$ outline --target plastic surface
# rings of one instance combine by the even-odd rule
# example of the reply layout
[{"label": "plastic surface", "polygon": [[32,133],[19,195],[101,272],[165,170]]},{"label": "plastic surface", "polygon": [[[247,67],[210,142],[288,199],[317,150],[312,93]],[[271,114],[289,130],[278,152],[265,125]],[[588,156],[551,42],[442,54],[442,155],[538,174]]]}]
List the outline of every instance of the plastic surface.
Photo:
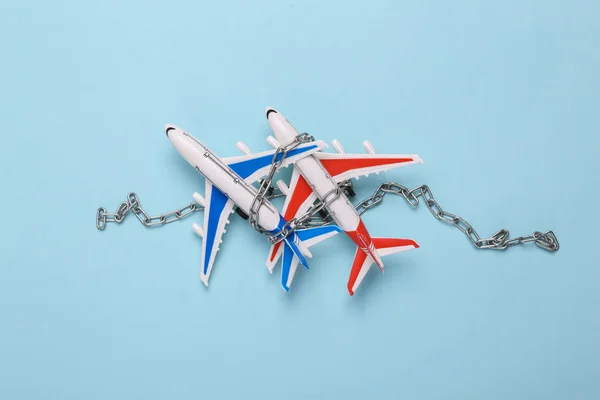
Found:
[{"label": "plastic surface", "polygon": [[281,145],[273,136],[269,135],[266,139],[267,143],[272,147],[275,149],[281,146]]},{"label": "plastic surface", "polygon": [[376,152],[373,145],[372,145],[370,141],[366,140],[362,142],[362,144],[365,150],[368,153],[372,155],[376,154]]},{"label": "plastic surface", "polygon": [[336,139],[335,138],[332,142],[332,146],[336,151],[339,154],[344,154],[345,152],[343,147],[340,142]]},{"label": "plastic surface", "polygon": [[282,180],[280,179],[276,181],[276,185],[283,194],[287,196],[289,193],[289,186]]},{"label": "plastic surface", "polygon": [[204,207],[205,205],[206,207],[206,201],[203,196],[201,196],[198,192],[194,192],[192,196],[193,200],[198,204]]},{"label": "plastic surface", "polygon": [[[376,155],[371,142],[365,141],[363,145],[369,154],[345,154],[339,142],[331,144],[339,153],[329,153],[319,152],[298,160],[295,164],[289,192],[282,211],[285,218],[289,219],[304,214],[316,197],[327,204],[326,208],[335,222],[354,242],[360,251],[364,253],[367,261],[354,265],[348,284],[349,294],[353,294],[372,263],[376,263],[383,271],[383,263],[368,231],[349,199],[341,192],[336,198],[334,194],[339,182],[371,173],[376,173],[407,164],[422,163],[421,157],[414,155]],[[289,143],[299,133],[280,112],[268,106],[265,113],[269,124],[277,140],[284,144]],[[276,245],[271,248],[271,252],[267,261],[267,266],[272,269],[280,253]]]},{"label": "plastic surface", "polygon": [[249,148],[246,144],[241,141],[236,142],[236,146],[243,154],[247,154],[245,155],[251,154],[251,152]]},{"label": "plastic surface", "polygon": [[[275,152],[274,150],[223,159],[219,158],[198,140],[176,126],[166,124],[165,131],[169,139],[175,148],[190,165],[205,176],[205,199],[198,193],[193,194],[194,201],[204,206],[204,223],[202,228],[195,223],[192,227],[195,233],[203,237],[200,279],[207,286],[225,229],[235,204],[244,213],[248,214],[257,192],[252,183],[267,174],[271,167]],[[289,291],[288,274],[295,269],[298,261],[308,268],[305,256],[312,257],[311,252],[293,232],[282,241],[287,257],[286,270],[282,278],[282,287]],[[265,200],[257,211],[257,224],[268,233],[277,233],[286,225],[286,221],[269,201]],[[282,166],[289,165],[327,146],[323,141],[303,143],[288,152],[282,162]],[[250,149],[241,142],[237,142],[237,147],[244,152]]]},{"label": "plastic surface", "polygon": [[193,223],[192,228],[192,229],[194,232],[195,233],[202,238],[204,235],[204,233],[202,227],[197,223]]}]

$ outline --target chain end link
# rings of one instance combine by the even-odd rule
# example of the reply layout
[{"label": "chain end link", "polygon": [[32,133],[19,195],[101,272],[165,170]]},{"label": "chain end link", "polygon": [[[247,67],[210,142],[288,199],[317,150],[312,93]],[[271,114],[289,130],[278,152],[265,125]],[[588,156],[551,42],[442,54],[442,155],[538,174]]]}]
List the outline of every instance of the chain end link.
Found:
[{"label": "chain end link", "polygon": [[106,209],[101,207],[97,209],[96,220],[96,225],[97,229],[102,230],[104,230],[106,226]]},{"label": "chain end link", "polygon": [[559,250],[559,243],[556,236],[553,231],[549,230],[543,234],[536,232],[536,234],[539,233],[539,237],[536,237],[535,244],[543,249],[551,252],[555,252]]}]

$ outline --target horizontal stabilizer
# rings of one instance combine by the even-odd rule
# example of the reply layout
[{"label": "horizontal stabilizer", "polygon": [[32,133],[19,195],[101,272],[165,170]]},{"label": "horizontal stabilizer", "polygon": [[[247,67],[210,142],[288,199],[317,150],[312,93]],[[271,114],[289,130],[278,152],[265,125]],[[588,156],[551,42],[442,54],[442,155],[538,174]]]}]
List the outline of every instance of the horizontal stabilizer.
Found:
[{"label": "horizontal stabilizer", "polygon": [[[371,266],[375,261],[372,257],[360,249],[357,248],[354,259],[350,276],[347,287],[350,295],[353,295],[367,273]],[[414,240],[408,239],[384,238],[371,238],[376,251],[380,257],[412,249],[420,247]]]},{"label": "horizontal stabilizer", "polygon": [[[299,229],[284,239],[280,250],[275,253],[283,254],[282,261],[281,283],[284,290],[289,291],[292,282],[297,269],[298,264],[301,263],[308,269],[306,261],[299,247],[296,243],[301,243],[304,247],[308,248],[335,235],[342,230],[335,225],[328,225],[319,227],[303,229]],[[267,264],[269,267],[269,260]],[[272,268],[269,270],[272,272]]]}]

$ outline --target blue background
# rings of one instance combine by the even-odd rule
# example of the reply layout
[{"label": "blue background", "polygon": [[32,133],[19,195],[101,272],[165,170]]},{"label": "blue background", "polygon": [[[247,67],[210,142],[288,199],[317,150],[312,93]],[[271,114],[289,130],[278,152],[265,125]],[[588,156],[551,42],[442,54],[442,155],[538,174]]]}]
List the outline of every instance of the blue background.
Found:
[{"label": "blue background", "polygon": [[[600,9],[596,1],[368,1],[243,1],[199,2],[174,0],[167,2],[3,1],[0,7],[1,236],[0,247],[0,399],[166,399],[231,398],[526,399],[600,399],[600,307],[598,239],[598,118]],[[300,270],[288,295],[264,266],[269,244],[241,219],[232,217],[208,290],[199,282],[200,241],[189,228],[201,215],[164,227],[145,229],[133,218],[98,232],[93,221],[98,205],[114,210],[130,191],[136,191],[150,214],[161,213],[190,201],[192,191],[203,191],[203,179],[181,159],[163,134],[163,123],[174,123],[194,134],[221,156],[238,155],[235,142],[242,139],[255,151],[267,149],[268,128],[263,111],[268,104],[281,110],[297,127],[327,141],[338,138],[349,152],[364,152],[359,142],[369,138],[379,152],[418,153],[426,162],[357,181],[358,200],[368,195],[385,179],[413,186],[427,182],[444,208],[467,218],[484,237],[505,226],[517,235],[553,228],[563,246],[557,254],[546,253],[532,244],[503,252],[477,251],[460,232],[433,219],[425,208],[412,209],[399,198],[390,198],[363,218],[373,235],[415,238],[422,248],[387,258],[385,275],[372,270],[356,295],[350,298],[345,288],[355,247],[342,234],[314,248],[310,271]]]}]

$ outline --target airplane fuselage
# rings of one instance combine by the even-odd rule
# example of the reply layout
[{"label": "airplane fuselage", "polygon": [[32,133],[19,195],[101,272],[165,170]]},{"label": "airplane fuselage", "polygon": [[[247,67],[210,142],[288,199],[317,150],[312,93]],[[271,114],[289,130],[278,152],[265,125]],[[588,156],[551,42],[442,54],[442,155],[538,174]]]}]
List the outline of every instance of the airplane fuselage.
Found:
[{"label": "airplane fuselage", "polygon": [[324,203],[326,209],[338,226],[345,231],[352,231],[356,230],[360,222],[360,218],[353,205],[334,180],[329,175],[320,162],[312,155],[296,162],[295,166],[307,182],[320,201]]},{"label": "airplane fuselage", "polygon": [[[325,208],[333,220],[353,241],[361,250],[370,255],[378,266],[382,267],[381,259],[377,253],[370,235],[356,210],[343,191],[339,190],[336,182],[328,173],[319,160],[312,154],[294,163],[296,167],[321,202],[325,204]],[[268,121],[277,140],[284,145],[292,141],[299,133],[283,116],[274,110],[269,110],[267,116]]]},{"label": "airplane fuselage", "polygon": [[[248,183],[228,166],[222,162],[220,158],[194,137],[183,131],[176,130],[169,134],[169,138],[177,150],[188,163],[209,180],[244,212],[248,214],[257,193],[256,188]],[[281,224],[282,218],[276,208],[266,199],[258,210],[257,224],[263,229],[270,232],[276,232]]]}]

